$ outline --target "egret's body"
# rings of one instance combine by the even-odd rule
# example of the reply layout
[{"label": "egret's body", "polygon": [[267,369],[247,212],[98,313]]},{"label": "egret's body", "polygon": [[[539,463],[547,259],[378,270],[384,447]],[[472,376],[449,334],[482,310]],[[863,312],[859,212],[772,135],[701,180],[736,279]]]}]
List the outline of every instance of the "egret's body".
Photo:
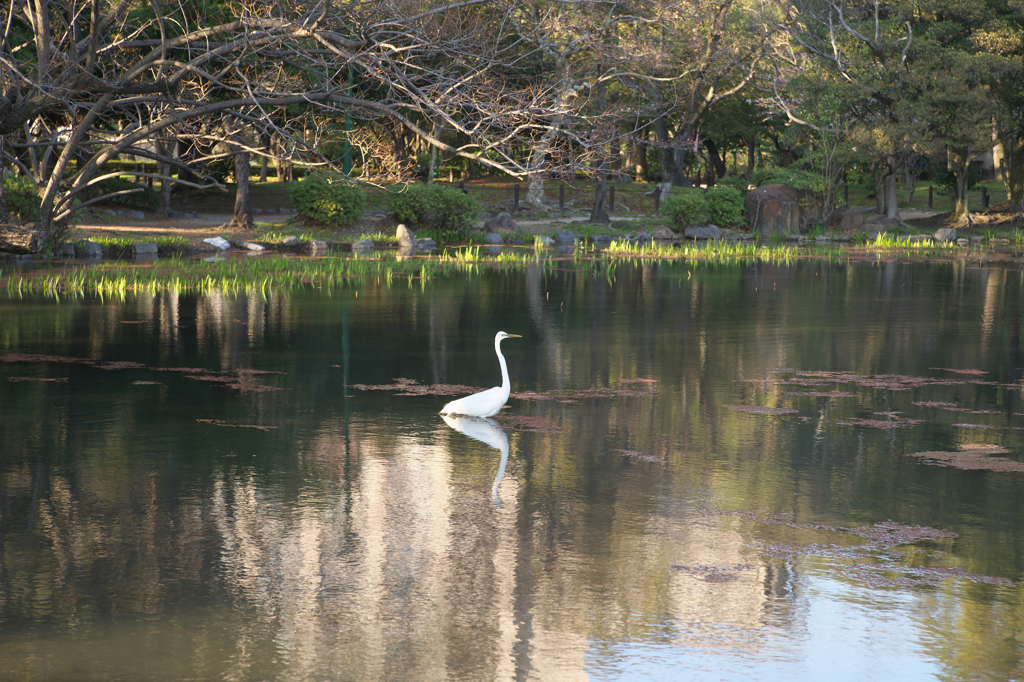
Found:
[{"label": "egret's body", "polygon": [[502,379],[502,385],[447,403],[439,413],[443,415],[450,415],[454,414],[475,417],[490,417],[498,413],[506,402],[510,393],[510,382],[505,359],[501,353],[500,346],[501,341],[506,338],[519,338],[519,335],[511,334],[500,331],[495,336],[494,345],[501,369]]}]

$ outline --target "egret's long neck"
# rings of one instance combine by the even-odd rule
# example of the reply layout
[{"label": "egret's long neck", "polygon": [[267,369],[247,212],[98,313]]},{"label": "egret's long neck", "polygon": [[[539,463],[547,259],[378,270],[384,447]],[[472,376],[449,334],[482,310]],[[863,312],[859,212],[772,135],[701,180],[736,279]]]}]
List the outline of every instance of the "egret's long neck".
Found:
[{"label": "egret's long neck", "polygon": [[495,339],[495,350],[500,363],[502,378],[502,382],[501,387],[505,393],[510,392],[510,381],[505,360],[501,352],[500,347],[501,339]]}]

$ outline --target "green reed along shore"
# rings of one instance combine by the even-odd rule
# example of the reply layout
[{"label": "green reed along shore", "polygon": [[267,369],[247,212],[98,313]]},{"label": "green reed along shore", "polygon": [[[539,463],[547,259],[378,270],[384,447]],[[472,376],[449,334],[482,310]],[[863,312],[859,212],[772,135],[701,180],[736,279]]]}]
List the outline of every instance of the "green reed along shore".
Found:
[{"label": "green reed along shore", "polygon": [[[44,293],[50,295],[122,295],[128,292],[166,289],[201,293],[213,290],[260,290],[309,286],[337,286],[353,280],[376,280],[386,284],[424,282],[434,277],[473,276],[485,270],[539,267],[547,271],[571,267],[580,275],[613,279],[618,263],[654,260],[664,263],[688,264],[744,264],[753,262],[786,263],[803,258],[825,259],[837,263],[852,253],[837,245],[799,246],[776,241],[715,241],[675,244],[614,242],[603,250],[586,243],[579,243],[571,250],[554,250],[537,246],[492,251],[479,245],[442,249],[432,254],[409,256],[390,251],[312,257],[267,253],[257,255],[233,253],[225,257],[205,258],[177,255],[147,263],[119,260],[85,264],[73,262],[37,262],[28,267],[0,266],[0,291],[16,296],[26,293]],[[894,239],[891,243],[879,241],[856,248],[926,255],[939,251],[952,256],[956,247],[916,244]]]}]

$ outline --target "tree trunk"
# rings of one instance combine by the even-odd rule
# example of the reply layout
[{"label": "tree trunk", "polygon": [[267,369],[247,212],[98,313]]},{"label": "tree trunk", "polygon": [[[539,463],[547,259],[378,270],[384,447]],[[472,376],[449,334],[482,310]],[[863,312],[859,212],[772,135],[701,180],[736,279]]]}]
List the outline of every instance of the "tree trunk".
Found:
[{"label": "tree trunk", "polygon": [[885,179],[884,189],[885,193],[885,201],[886,217],[900,222],[900,213],[898,208],[896,186],[896,173],[890,173]]},{"label": "tree trunk", "polygon": [[755,169],[756,140],[756,136],[752,136],[746,141],[747,149],[747,169],[745,174],[746,180],[752,180]]},{"label": "tree trunk", "polygon": [[956,180],[954,189],[952,214],[950,218],[951,222],[970,222],[971,218],[968,202],[969,165],[973,157],[972,150],[968,145],[964,147],[947,147],[947,168],[954,173]]},{"label": "tree trunk", "polygon": [[599,172],[599,179],[596,187],[595,198],[595,202],[589,220],[590,223],[600,223],[606,225],[610,225],[610,218],[606,210],[607,182],[607,175],[603,172]]},{"label": "tree trunk", "polygon": [[637,161],[636,166],[636,174],[637,180],[642,180],[645,182],[650,182],[650,178],[647,154],[648,150],[647,137],[645,132],[643,139],[639,140],[635,147],[635,152]]},{"label": "tree trunk", "polygon": [[[157,171],[160,176],[161,187],[160,194],[160,211],[163,213],[169,213],[171,209],[171,182],[170,178],[171,170],[171,165],[164,161],[158,159],[157,166]],[[158,157],[162,157],[166,155],[167,151],[164,144],[160,139],[154,142],[155,151]]]},{"label": "tree trunk", "polygon": [[[268,156],[265,155],[261,157],[260,175],[259,182],[263,183],[267,182],[268,170]],[[270,155],[271,149],[271,137],[267,134],[261,135],[261,140],[263,143],[263,147],[266,153]]]},{"label": "tree trunk", "polygon": [[1018,137],[1013,139],[1004,141],[1004,155],[1002,167],[1004,183],[1009,203],[1009,210],[1024,214],[1024,137]]},{"label": "tree trunk", "polygon": [[0,135],[0,223],[7,223],[9,219],[6,194],[4,171],[6,165],[3,163],[6,135]]},{"label": "tree trunk", "polygon": [[229,149],[233,156],[236,185],[236,191],[233,215],[231,226],[240,229],[247,229],[252,227],[254,223],[250,191],[250,152],[245,149],[234,122],[229,119],[225,125]]},{"label": "tree trunk", "polygon": [[[702,142],[708,153],[715,175],[719,178],[725,177],[727,171],[727,167],[725,162],[722,158],[716,144],[712,140],[705,138]],[[709,186],[714,185],[713,178],[708,181]]]}]

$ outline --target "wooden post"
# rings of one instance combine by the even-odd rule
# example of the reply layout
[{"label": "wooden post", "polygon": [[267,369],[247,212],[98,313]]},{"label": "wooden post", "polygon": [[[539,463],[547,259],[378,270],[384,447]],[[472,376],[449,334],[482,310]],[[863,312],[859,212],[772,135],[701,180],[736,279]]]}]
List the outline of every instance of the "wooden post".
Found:
[{"label": "wooden post", "polygon": [[519,214],[519,204],[520,188],[518,183],[515,183],[513,191],[513,210],[514,214]]},{"label": "wooden post", "polygon": [[982,190],[982,194],[983,208],[989,208],[990,198],[987,188],[983,187]]},{"label": "wooden post", "polygon": [[615,198],[615,189],[614,185],[610,185],[609,188],[608,211],[609,214],[614,210]]},{"label": "wooden post", "polygon": [[848,183],[844,183],[843,188],[843,203],[847,205],[849,201],[848,196],[849,190]]},{"label": "wooden post", "polygon": [[654,198],[654,204],[655,214],[657,217],[660,213],[660,194],[661,192],[659,187],[657,187],[653,196]]},{"label": "wooden post", "polygon": [[931,210],[933,206],[933,186],[929,186],[928,193],[928,209]]},{"label": "wooden post", "polygon": [[560,211],[564,211],[565,205],[565,187],[563,182],[559,188],[559,207]]}]

